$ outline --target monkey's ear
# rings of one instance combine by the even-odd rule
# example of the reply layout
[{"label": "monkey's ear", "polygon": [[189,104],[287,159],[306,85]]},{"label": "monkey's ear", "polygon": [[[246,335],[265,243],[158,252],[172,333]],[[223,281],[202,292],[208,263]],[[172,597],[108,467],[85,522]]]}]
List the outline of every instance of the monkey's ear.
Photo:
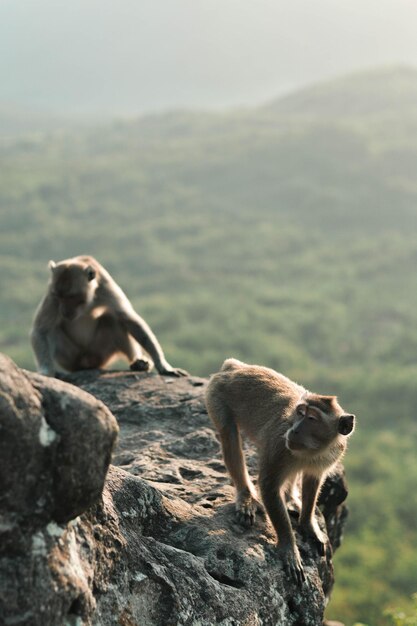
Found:
[{"label": "monkey's ear", "polygon": [[94,268],[90,266],[88,266],[85,270],[86,276],[87,274],[88,281],[92,281],[95,277],[96,276],[96,272]]},{"label": "monkey's ear", "polygon": [[56,267],[56,265],[55,261],[51,260],[48,263],[48,268],[53,271]]},{"label": "monkey's ear", "polygon": [[307,403],[303,402],[300,402],[296,407],[296,412],[298,416],[305,417],[306,415],[308,406]]},{"label": "monkey's ear", "polygon": [[351,414],[349,415],[343,415],[339,418],[338,431],[340,434],[345,435],[345,436],[350,434],[353,430],[355,425],[355,416]]}]

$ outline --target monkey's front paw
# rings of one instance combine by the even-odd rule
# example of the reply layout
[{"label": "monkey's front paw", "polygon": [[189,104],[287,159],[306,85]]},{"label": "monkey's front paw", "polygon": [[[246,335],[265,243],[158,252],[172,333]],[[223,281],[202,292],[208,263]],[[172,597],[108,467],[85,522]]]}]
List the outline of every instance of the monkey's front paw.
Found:
[{"label": "monkey's front paw", "polygon": [[148,360],[144,359],[140,359],[138,358],[130,364],[130,370],[133,371],[145,372],[150,370],[150,363]]},{"label": "monkey's front paw", "polygon": [[286,575],[294,581],[300,587],[306,580],[304,569],[302,565],[300,556],[297,548],[293,549],[290,545],[289,547],[279,547],[279,551],[283,564]]},{"label": "monkey's front paw", "polygon": [[256,517],[257,512],[262,512],[263,508],[259,501],[249,494],[239,498],[236,503],[236,519],[240,525],[248,528],[254,525]]},{"label": "monkey's front paw", "polygon": [[161,375],[177,377],[182,377],[189,376],[189,373],[185,370],[178,368],[167,367],[160,370],[158,371]]}]

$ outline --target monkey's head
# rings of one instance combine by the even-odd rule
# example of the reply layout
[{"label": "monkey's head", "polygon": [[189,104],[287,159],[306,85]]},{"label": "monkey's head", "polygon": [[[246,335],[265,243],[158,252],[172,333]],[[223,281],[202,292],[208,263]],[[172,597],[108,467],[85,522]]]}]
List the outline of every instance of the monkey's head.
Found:
[{"label": "monkey's head", "polygon": [[296,405],[293,424],[285,434],[287,449],[294,453],[319,453],[337,440],[343,444],[343,440],[353,432],[355,424],[355,416],[351,414],[346,414],[338,403],[336,396],[323,396],[315,394],[308,394]]},{"label": "monkey's head", "polygon": [[95,269],[87,263],[79,262],[75,262],[70,260],[57,263],[50,261],[49,266],[52,272],[52,276],[50,288],[51,295],[57,299],[59,311],[63,318],[69,321],[75,320],[78,317],[86,310],[93,299],[97,285]]}]

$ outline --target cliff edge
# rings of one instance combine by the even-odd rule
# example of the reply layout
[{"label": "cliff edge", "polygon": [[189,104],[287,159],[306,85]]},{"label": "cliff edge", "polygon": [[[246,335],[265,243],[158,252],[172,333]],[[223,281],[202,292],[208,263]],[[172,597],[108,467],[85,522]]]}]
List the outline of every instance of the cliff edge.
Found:
[{"label": "cliff edge", "polygon": [[[286,578],[274,544],[272,526],[260,515],[252,529],[243,529],[234,522],[233,491],[222,461],[219,445],[204,407],[203,397],[206,380],[193,377],[174,379],[151,374],[127,372],[80,372],[67,377],[71,384],[18,369],[9,358],[0,355],[0,624],[26,626],[265,626],[322,626],[323,614],[333,583],[332,551],[339,546],[346,513],[343,502],[347,494],[342,468],[325,483],[320,500],[320,523],[330,539],[324,558],[297,533],[296,508],[288,503],[308,581],[300,588]],[[256,454],[247,446],[248,465],[252,474],[256,476]]]}]

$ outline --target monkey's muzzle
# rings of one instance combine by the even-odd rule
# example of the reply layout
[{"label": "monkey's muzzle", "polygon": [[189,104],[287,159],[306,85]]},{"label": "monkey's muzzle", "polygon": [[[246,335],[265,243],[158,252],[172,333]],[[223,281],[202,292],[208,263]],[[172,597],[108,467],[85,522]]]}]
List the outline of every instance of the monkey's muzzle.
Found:
[{"label": "monkey's muzzle", "polygon": [[300,451],[305,449],[306,447],[304,443],[298,440],[297,439],[293,434],[291,437],[291,432],[288,432],[285,438],[285,443],[288,450],[293,451]]}]

